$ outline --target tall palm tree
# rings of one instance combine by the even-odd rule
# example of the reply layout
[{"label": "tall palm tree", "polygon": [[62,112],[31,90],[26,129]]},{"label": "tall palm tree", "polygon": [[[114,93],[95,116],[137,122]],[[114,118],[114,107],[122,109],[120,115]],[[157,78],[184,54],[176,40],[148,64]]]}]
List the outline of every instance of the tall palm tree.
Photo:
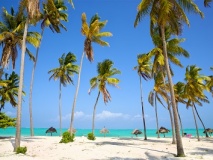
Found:
[{"label": "tall palm tree", "polygon": [[[16,100],[18,96],[18,91],[19,85],[18,87],[19,81],[19,76],[13,71],[9,76],[8,73],[5,73],[5,78],[4,82],[5,81],[7,85],[6,86],[2,86],[0,89],[0,98],[1,96],[0,103],[0,112],[2,108],[3,109],[6,102],[10,102],[10,104],[14,107],[18,106],[17,105],[17,100]],[[23,94],[25,95],[24,91]]]},{"label": "tall palm tree", "polygon": [[24,14],[24,10],[27,9],[27,18],[25,22],[23,36],[23,40],[21,49],[22,49],[21,55],[20,70],[20,77],[18,95],[18,100],[17,115],[16,134],[15,138],[15,142],[14,151],[16,151],[19,146],[20,148],[20,144],[21,126],[21,117],[22,99],[22,93],[24,74],[24,63],[25,59],[26,43],[28,31],[28,27],[29,23],[36,23],[40,16],[39,5],[39,0],[27,1],[29,0],[21,0],[19,8],[19,15],[23,15]]},{"label": "tall palm tree", "polygon": [[142,77],[145,80],[151,79],[151,68],[152,64],[150,58],[147,54],[139,54],[137,57],[137,59],[138,65],[134,67],[135,71],[136,69],[139,76],[140,82],[141,101],[142,113],[142,114],[144,130],[144,140],[147,140],[146,127],[145,117],[144,110],[143,98],[142,89]]},{"label": "tall palm tree", "polygon": [[149,103],[153,106],[155,107],[156,122],[157,128],[156,128],[158,136],[158,138],[160,138],[159,131],[158,115],[157,108],[157,101],[164,107],[166,108],[164,104],[163,105],[162,97],[166,102],[167,98],[167,92],[165,84],[164,84],[162,75],[159,71],[159,73],[154,74],[154,87],[152,91],[150,91],[148,98]]},{"label": "tall palm tree", "polygon": [[198,7],[193,1],[189,0],[182,1],[182,0],[175,1],[171,0],[151,0],[153,1],[147,0],[142,0],[138,6],[138,10],[135,21],[134,26],[136,27],[138,23],[145,15],[150,14],[150,26],[151,30],[155,26],[159,26],[160,28],[160,33],[163,45],[163,52],[166,70],[168,78],[170,90],[171,99],[173,112],[174,119],[175,129],[177,144],[177,157],[184,157],[185,155],[182,142],[182,139],[179,131],[178,116],[175,102],[173,84],[168,61],[167,49],[166,45],[165,32],[165,28],[168,27],[172,29],[172,33],[178,35],[181,33],[182,25],[182,23],[185,23],[189,25],[189,21],[186,15],[185,14],[183,9],[187,9],[188,11],[192,11],[195,13],[199,13],[202,17],[203,15],[201,11],[200,11]]},{"label": "tall palm tree", "polygon": [[[204,124],[201,119],[196,109],[195,103],[202,105],[202,104],[200,101],[208,102],[208,100],[204,93],[204,90],[207,90],[207,86],[205,86],[204,82],[205,80],[209,80],[209,77],[207,76],[200,75],[199,73],[201,70],[202,69],[194,65],[190,66],[189,65],[186,69],[185,78],[186,84],[184,90],[184,95],[186,100],[187,98],[187,109],[189,106],[192,107],[192,110],[195,122],[197,133],[197,137],[199,142],[200,140],[199,135],[198,128],[194,111],[195,110],[204,128],[204,130],[206,129]],[[206,134],[206,137],[208,137],[208,134]]]},{"label": "tall palm tree", "polygon": [[59,110],[60,128],[60,137],[62,133],[62,116],[61,112],[62,108],[61,103],[61,85],[65,86],[64,87],[68,84],[71,83],[73,84],[73,81],[71,77],[72,75],[73,77],[74,73],[78,73],[78,66],[74,64],[76,61],[76,57],[73,53],[69,52],[67,55],[63,54],[60,59],[59,57],[59,62],[60,66],[49,71],[47,72],[52,75],[50,76],[49,80],[53,78],[54,80],[58,80],[59,78]]},{"label": "tall palm tree", "polygon": [[[11,8],[11,13],[8,13],[8,12],[4,7],[3,10],[2,16],[3,22],[0,22],[0,43],[3,47],[0,66],[1,65],[4,68],[8,66],[11,58],[13,70],[15,68],[15,64],[17,57],[18,52],[18,48],[21,48],[22,44],[23,35],[24,29],[24,25],[26,18],[25,16],[21,16],[15,12],[13,8]],[[26,42],[36,47],[39,45],[39,41],[40,37],[39,33],[35,32],[28,32],[26,36]],[[29,56],[30,58],[34,60],[34,57],[30,50],[26,48],[26,52]]]},{"label": "tall palm tree", "polygon": [[68,15],[62,11],[67,11],[67,8],[62,0],[48,0],[46,4],[43,4],[43,13],[41,16],[41,21],[42,19],[41,26],[42,30],[41,33],[41,38],[39,44],[39,46],[37,47],[35,59],[33,66],[31,78],[30,88],[29,99],[29,104],[30,122],[30,132],[31,136],[34,136],[33,124],[32,105],[32,97],[33,91],[34,77],[36,66],[37,63],[39,50],[41,42],[44,32],[45,27],[48,27],[54,32],[60,33],[60,27],[65,29],[66,30],[65,26],[62,24],[61,24],[60,20],[64,21],[68,21],[67,18]]},{"label": "tall palm tree", "polygon": [[[211,75],[210,74],[209,79],[210,80],[206,81],[206,85],[209,92],[210,91],[212,94],[213,97],[213,75]],[[213,72],[213,67],[211,67],[210,68]]]},{"label": "tall palm tree", "polygon": [[83,61],[83,59],[86,52],[87,59],[88,58],[92,63],[93,59],[93,51],[92,42],[96,43],[102,46],[109,46],[109,44],[105,41],[102,40],[103,37],[109,37],[113,35],[109,32],[101,32],[101,31],[105,25],[106,25],[107,21],[100,21],[100,17],[96,13],[91,19],[89,25],[88,25],[86,21],[87,21],[86,15],[87,14],[83,13],[81,18],[82,22],[81,32],[85,37],[84,46],[84,50],[81,57],[79,72],[78,76],[78,80],[76,90],[72,107],[71,117],[70,130],[71,135],[72,133],[73,124],[74,118],[74,114],[78,92],[80,84],[80,79]]},{"label": "tall palm tree", "polygon": [[182,131],[182,136],[184,136],[183,127],[181,119],[178,108],[178,104],[179,102],[185,104],[186,104],[186,101],[184,99],[184,90],[185,84],[181,82],[177,82],[174,86],[175,99],[176,103],[177,111],[180,123],[181,133]]},{"label": "tall palm tree", "polygon": [[113,67],[113,63],[111,60],[107,59],[102,62],[99,62],[97,66],[97,70],[98,74],[97,76],[92,78],[90,81],[91,88],[89,90],[89,95],[91,91],[91,89],[98,87],[99,91],[98,90],[98,95],[94,106],[93,115],[92,132],[94,135],[94,128],[95,128],[94,124],[96,111],[96,107],[99,99],[100,93],[102,93],[104,102],[105,104],[112,100],[109,92],[106,87],[107,84],[110,85],[117,87],[118,83],[119,83],[119,79],[113,77],[114,75],[122,73],[120,71],[115,68],[111,68]]},{"label": "tall palm tree", "polygon": [[211,4],[212,0],[204,0],[204,6],[206,7],[210,7],[210,2]]},{"label": "tall palm tree", "polygon": [[[165,72],[166,70],[165,65],[164,61],[165,63],[163,52],[163,46],[159,31],[159,27],[157,26],[153,28],[152,29],[152,34],[151,34],[153,42],[155,46],[156,47],[149,52],[150,56],[154,56],[154,58],[152,70],[152,74],[156,73],[157,72],[161,72],[163,77],[162,77],[165,84]],[[166,43],[168,57],[169,62],[170,62],[181,67],[184,67],[176,56],[180,56],[189,57],[189,53],[183,48],[179,45],[179,44],[185,40],[176,38],[171,39],[171,28],[166,28],[165,31],[165,37],[167,44]],[[169,101],[170,101],[169,95],[167,95],[167,100],[168,109],[170,117],[172,129],[172,144],[175,144],[176,142],[175,138],[174,125],[172,111],[170,106],[171,106]],[[170,70],[173,76],[173,73],[171,68],[170,66]]]}]

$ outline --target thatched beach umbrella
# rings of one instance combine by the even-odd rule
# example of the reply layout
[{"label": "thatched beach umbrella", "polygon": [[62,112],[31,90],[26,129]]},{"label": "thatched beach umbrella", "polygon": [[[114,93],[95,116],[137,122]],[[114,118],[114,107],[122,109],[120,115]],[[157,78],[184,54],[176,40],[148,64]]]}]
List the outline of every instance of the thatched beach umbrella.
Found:
[{"label": "thatched beach umbrella", "polygon": [[135,134],[137,138],[138,133],[139,134],[142,134],[142,131],[141,131],[137,129],[136,129],[134,130],[133,130],[132,134]]},{"label": "thatched beach umbrella", "polygon": [[208,128],[206,129],[205,129],[203,133],[209,133],[210,137],[213,132],[213,129]]},{"label": "thatched beach umbrella", "polygon": [[165,137],[165,133],[167,133],[171,131],[169,130],[164,127],[160,127],[159,131],[155,133],[157,134],[158,132],[162,134],[164,134],[164,138]]},{"label": "thatched beach umbrella", "polygon": [[51,127],[50,128],[46,130],[46,134],[49,133],[51,133],[51,137],[53,132],[54,133],[55,131],[57,134],[57,130],[55,128]]},{"label": "thatched beach umbrella", "polygon": [[104,138],[108,132],[109,134],[109,130],[104,127],[104,128],[100,130],[100,133],[104,134]]}]

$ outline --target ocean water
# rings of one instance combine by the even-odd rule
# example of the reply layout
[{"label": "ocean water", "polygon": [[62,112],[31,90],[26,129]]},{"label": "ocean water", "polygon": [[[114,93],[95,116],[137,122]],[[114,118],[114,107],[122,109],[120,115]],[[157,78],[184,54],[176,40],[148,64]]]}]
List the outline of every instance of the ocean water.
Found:
[{"label": "ocean water", "polygon": [[[131,134],[134,129],[109,129],[109,133],[105,135],[107,136],[105,137],[123,137],[128,138],[135,137],[135,135]],[[0,136],[15,136],[16,129],[14,128],[8,128],[4,129],[0,129]],[[48,128],[34,128],[34,135],[37,136],[51,136],[49,132],[48,134],[45,133]],[[87,134],[91,132],[91,129],[76,129],[76,133],[75,135],[76,137],[87,136]],[[157,137],[156,130],[157,129],[147,129],[147,137]],[[21,136],[30,136],[30,128],[22,128],[21,131]],[[196,129],[184,129],[184,132],[193,136],[196,136]],[[100,129],[96,129],[95,132],[95,136],[98,137],[103,137],[104,135],[100,133]],[[199,134],[201,137],[206,135],[203,133],[203,129],[199,129]],[[53,133],[52,136],[59,136],[60,129],[57,129],[57,133]],[[166,137],[172,137],[172,134],[170,129],[170,132],[166,134]],[[66,129],[62,129],[62,133],[68,130]],[[144,137],[144,135],[142,134],[140,135],[137,136],[139,137]],[[160,137],[163,137],[163,134],[160,134]],[[143,129],[139,129],[142,131],[143,132]]]}]

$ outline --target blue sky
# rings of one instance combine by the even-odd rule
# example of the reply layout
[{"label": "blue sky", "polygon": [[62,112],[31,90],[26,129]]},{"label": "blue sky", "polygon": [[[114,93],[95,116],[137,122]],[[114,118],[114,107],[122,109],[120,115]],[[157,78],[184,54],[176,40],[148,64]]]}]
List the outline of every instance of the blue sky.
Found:
[{"label": "blue sky", "polygon": [[[59,100],[59,81],[49,81],[48,71],[53,68],[58,67],[58,58],[64,53],[73,52],[76,56],[79,64],[83,50],[84,36],[81,35],[81,14],[85,11],[88,21],[94,14],[98,13],[102,20],[109,20],[104,31],[110,31],[114,36],[103,39],[110,43],[110,47],[103,47],[93,44],[94,54],[94,62],[90,63],[85,57],[82,71],[80,88],[75,111],[74,128],[91,128],[93,108],[98,92],[97,90],[93,90],[89,96],[88,91],[90,87],[89,80],[96,75],[97,63],[109,58],[114,62],[114,66],[123,73],[117,76],[120,80],[119,89],[109,86],[108,89],[112,97],[112,101],[105,105],[102,98],[98,102],[96,119],[95,124],[96,128],[101,128],[105,126],[108,128],[143,128],[141,114],[139,78],[133,67],[137,65],[137,55],[141,53],[147,53],[153,48],[153,44],[149,35],[149,17],[146,17],[135,29],[133,26],[137,11],[137,6],[141,0],[74,0],[75,10],[68,4],[69,23],[64,23],[68,31],[63,31],[59,34],[54,33],[48,28],[45,29],[44,36],[41,45],[35,76],[33,96],[33,118],[35,127],[48,127],[53,126],[59,128],[58,108]],[[185,58],[179,57],[184,67],[195,64],[202,69],[201,74],[208,75],[213,74],[209,67],[213,67],[212,61],[213,57],[212,50],[213,43],[212,39],[213,35],[212,31],[213,25],[212,14],[213,16],[213,8],[203,8],[203,0],[195,1],[203,12],[206,18],[202,19],[197,15],[193,14],[187,14],[190,21],[190,27],[184,26],[181,38],[187,39],[181,44],[190,54],[190,58]],[[66,88],[62,87],[62,112],[63,120],[62,124],[63,128],[68,128],[70,123],[70,116],[77,80],[77,74],[73,78],[75,86],[69,84]],[[29,88],[33,64],[26,55],[25,64],[24,90],[26,93],[22,107],[22,127],[29,128]],[[148,81],[143,81],[143,93],[147,128],[156,128],[154,108],[148,102],[148,95],[153,87],[153,80]],[[210,104],[203,104],[203,107],[197,107],[206,127],[213,128],[212,121],[213,99],[209,93],[206,93],[210,101]],[[187,109],[183,104],[179,108],[184,128],[195,128],[194,122],[191,109]],[[159,125],[170,128],[169,112],[158,103]],[[181,68],[172,66],[175,74],[173,78],[173,82],[184,81],[185,68]],[[16,8],[18,4],[17,0],[1,0],[0,6],[9,9],[11,5]],[[17,115],[15,110],[8,103],[3,111],[13,116]],[[20,51],[19,53],[15,70],[19,75],[20,57]],[[36,27],[31,27],[30,30],[34,30],[41,31],[39,23]],[[11,64],[5,72],[11,72]],[[199,128],[202,128],[202,124],[198,121]],[[31,51],[35,53],[35,49],[30,47]]]}]

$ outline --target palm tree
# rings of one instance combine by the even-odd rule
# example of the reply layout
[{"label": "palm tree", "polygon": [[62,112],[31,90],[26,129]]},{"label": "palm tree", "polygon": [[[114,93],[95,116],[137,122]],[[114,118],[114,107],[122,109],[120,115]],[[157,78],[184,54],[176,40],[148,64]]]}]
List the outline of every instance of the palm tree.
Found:
[{"label": "palm tree", "polygon": [[[42,23],[41,24],[42,31],[41,32],[41,38],[44,37],[43,36],[45,27],[49,27],[53,32],[55,31],[58,33],[60,33],[60,27],[64,28],[66,30],[65,26],[62,24],[61,24],[60,20],[67,21],[67,13],[66,15],[63,11],[67,10],[67,7],[65,6],[63,1],[59,0],[48,0],[46,4],[43,4],[43,9],[44,13],[41,16]],[[41,42],[42,39],[41,40],[40,38],[39,46],[38,46],[36,51],[36,55],[32,71],[30,87],[29,102],[30,123],[30,130],[31,136],[34,136],[33,124],[32,107],[32,96],[34,80],[34,76],[37,62],[38,58],[38,55]]]},{"label": "palm tree", "polygon": [[138,10],[135,21],[134,26],[136,27],[138,23],[145,15],[150,14],[150,24],[151,32],[155,25],[160,27],[160,33],[163,45],[163,52],[166,70],[168,78],[170,91],[174,119],[175,129],[177,144],[177,157],[185,157],[182,141],[179,130],[178,117],[175,101],[174,94],[173,84],[168,61],[167,49],[166,45],[165,32],[165,28],[169,27],[170,28],[172,29],[171,33],[178,35],[181,33],[182,25],[183,22],[189,25],[189,21],[186,15],[185,14],[183,9],[187,9],[189,11],[193,11],[194,13],[198,13],[203,17],[202,13],[194,2],[190,0],[187,0],[183,2],[182,0],[175,1],[167,0],[161,0],[163,1],[155,0],[152,1],[148,0],[142,0],[138,6]]},{"label": "palm tree", "polygon": [[[213,75],[211,75],[210,74],[209,79],[210,80],[206,81],[206,85],[209,92],[210,91],[212,94],[213,97]],[[213,67],[211,67],[210,68],[213,72]]]},{"label": "palm tree", "polygon": [[157,128],[156,128],[158,136],[158,138],[160,138],[159,131],[158,115],[157,108],[157,99],[162,105],[162,106],[166,108],[161,98],[164,98],[162,99],[167,100],[167,96],[166,87],[163,81],[163,78],[161,73],[156,73],[154,76],[154,87],[152,91],[150,91],[148,98],[149,103],[153,106],[155,107],[156,122]]},{"label": "palm tree", "polygon": [[204,0],[204,6],[206,7],[210,7],[210,2],[211,4],[212,0]]},{"label": "palm tree", "polygon": [[151,68],[152,64],[150,60],[150,57],[146,54],[141,54],[137,56],[137,60],[138,64],[134,69],[137,70],[138,76],[139,74],[140,84],[141,99],[142,115],[143,119],[144,133],[144,140],[147,140],[146,127],[144,111],[143,99],[142,88],[142,77],[145,80],[151,79]]},{"label": "palm tree", "polygon": [[73,84],[73,81],[71,77],[72,75],[73,77],[74,73],[78,73],[78,67],[79,66],[72,64],[76,62],[76,57],[73,53],[69,52],[67,55],[63,54],[59,60],[59,64],[61,65],[57,68],[51,69],[53,70],[48,71],[49,75],[50,73],[52,74],[49,79],[49,80],[53,78],[55,80],[60,80],[59,85],[59,109],[60,127],[60,137],[62,133],[62,120],[61,107],[62,109],[61,102],[61,85],[65,86],[64,87],[68,84],[71,83]]},{"label": "palm tree", "polygon": [[[8,73],[5,73],[5,78],[4,83],[5,81],[7,85],[6,86],[2,86],[2,88],[0,88],[0,98],[1,96],[0,103],[0,112],[1,110],[2,109],[3,109],[6,102],[10,102],[10,104],[14,107],[18,106],[17,105],[17,103],[16,99],[18,96],[18,91],[19,85],[18,87],[19,81],[19,76],[13,71],[9,76],[8,78]],[[23,94],[24,95],[25,95],[24,91]]]},{"label": "palm tree", "polygon": [[101,32],[101,31],[105,25],[106,25],[107,21],[100,21],[99,22],[100,18],[97,14],[92,17],[90,21],[90,22],[89,26],[86,21],[86,15],[84,12],[82,15],[82,24],[81,33],[86,37],[84,43],[84,50],[81,57],[79,72],[78,76],[78,80],[75,94],[72,109],[71,115],[70,132],[72,136],[72,131],[74,118],[74,114],[78,92],[80,84],[80,79],[83,61],[83,59],[86,52],[87,59],[88,58],[92,63],[93,59],[93,53],[92,42],[96,43],[102,46],[109,46],[109,44],[105,41],[104,41],[100,38],[112,36],[113,35],[109,32]]},{"label": "palm tree", "polygon": [[[186,107],[188,108],[190,105],[192,108],[192,110],[195,122],[197,133],[198,142],[199,140],[200,142],[199,135],[196,119],[194,111],[194,108],[204,128],[204,130],[206,129],[204,124],[201,119],[197,111],[195,104],[196,103],[200,105],[202,105],[202,103],[200,101],[208,102],[208,100],[204,93],[204,90],[207,90],[207,88],[204,83],[205,80],[209,80],[209,78],[208,76],[204,76],[199,74],[199,72],[202,69],[194,65],[191,66],[188,66],[186,69],[185,78],[186,84],[184,90],[184,96],[186,100],[187,98],[187,103]],[[206,132],[206,137],[208,137],[208,135]]]},{"label": "palm tree", "polygon": [[16,151],[19,146],[20,148],[20,143],[21,125],[21,117],[22,99],[22,90],[23,86],[24,70],[24,62],[25,58],[26,44],[28,31],[28,27],[29,23],[36,23],[40,16],[39,5],[39,0],[30,1],[26,0],[21,0],[19,8],[19,15],[23,15],[24,14],[24,10],[27,9],[27,14],[28,14],[27,18],[25,22],[23,35],[22,50],[20,68],[20,77],[18,95],[18,100],[17,115],[16,134],[15,138],[15,142],[14,151]]},{"label": "palm tree", "polygon": [[[15,14],[15,12],[13,8],[11,8],[11,13],[7,13],[9,12],[4,8],[3,7],[2,19],[3,17],[3,22],[0,22],[0,43],[3,47],[1,61],[0,65],[4,68],[8,66],[11,58],[13,70],[15,68],[15,64],[18,52],[18,48],[17,47],[21,48],[22,44],[23,33],[24,29],[24,25],[26,18],[26,17],[18,15],[20,14]],[[39,41],[40,37],[39,33],[35,32],[28,32],[26,36],[26,42],[36,47],[39,45]],[[26,53],[28,54],[30,58],[34,60],[34,57],[30,51],[26,47]]]},{"label": "palm tree", "polygon": [[92,132],[94,136],[94,125],[96,110],[96,108],[100,94],[101,93],[102,93],[104,102],[105,104],[112,100],[109,92],[106,87],[107,84],[110,85],[117,87],[118,83],[119,83],[119,79],[115,78],[113,78],[114,75],[122,73],[120,71],[115,68],[111,68],[113,67],[113,63],[111,60],[107,59],[102,62],[99,62],[97,66],[97,70],[98,74],[95,78],[94,76],[90,81],[91,88],[89,90],[89,95],[91,91],[91,90],[97,87],[98,87],[99,90],[97,98],[94,106],[93,115]]},{"label": "palm tree", "polygon": [[[154,58],[152,70],[152,74],[157,73],[155,72],[160,72],[162,73],[164,84],[165,82],[165,74],[164,74],[166,70],[164,61],[165,63],[163,52],[163,46],[159,31],[159,27],[155,26],[157,27],[152,28],[152,39],[155,46],[156,47],[149,52],[150,56],[154,56]],[[165,31],[165,37],[167,44],[167,52],[169,60],[169,62],[170,62],[181,67],[183,67],[181,63],[177,57],[175,56],[180,56],[189,57],[189,53],[183,48],[179,46],[181,45],[178,45],[185,40],[176,38],[170,39],[171,37],[171,30],[170,28],[166,28]],[[167,100],[168,109],[170,116],[171,123],[172,129],[172,144],[175,144],[176,142],[175,138],[174,125],[171,107],[169,100],[170,100],[169,96],[167,95]],[[173,73],[170,66],[170,70],[173,76]]]},{"label": "palm tree", "polygon": [[185,84],[181,82],[177,82],[174,86],[175,99],[176,103],[177,111],[180,123],[181,133],[182,131],[182,136],[184,136],[183,127],[181,119],[178,108],[178,103],[180,102],[184,104],[186,104],[186,101],[184,99],[184,90]]}]

